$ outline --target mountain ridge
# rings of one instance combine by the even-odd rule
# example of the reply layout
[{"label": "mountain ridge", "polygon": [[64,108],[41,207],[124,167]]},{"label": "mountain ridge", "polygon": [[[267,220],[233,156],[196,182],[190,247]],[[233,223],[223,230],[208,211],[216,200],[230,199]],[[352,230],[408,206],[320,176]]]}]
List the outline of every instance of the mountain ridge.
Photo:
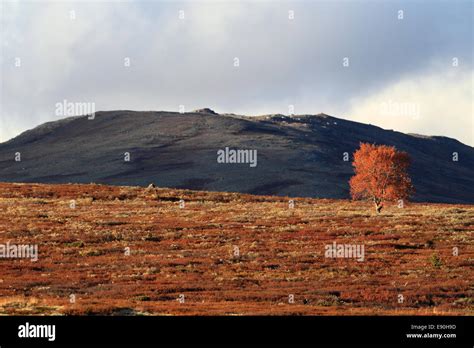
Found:
[{"label": "mountain ridge", "polygon": [[[410,171],[416,190],[414,200],[445,203],[474,203],[474,148],[448,137],[407,134],[324,114],[287,115],[275,114],[255,116],[219,114],[208,108],[186,113],[159,111],[142,111],[122,110],[97,112],[92,120],[85,116],[75,116],[43,124],[0,144],[0,181],[14,182],[65,183],[99,183],[117,185],[133,185],[146,186],[152,182],[159,186],[204,190],[324,198],[349,198],[348,180],[353,174],[350,157],[361,142],[391,145],[409,153],[413,161]],[[243,164],[217,163],[217,151],[226,147],[237,149],[255,149],[258,153],[258,164],[255,169]],[[15,162],[14,155],[21,152],[21,162]],[[126,162],[123,157],[125,153],[130,153],[130,161]],[[458,153],[458,162],[452,160],[454,152]]]}]

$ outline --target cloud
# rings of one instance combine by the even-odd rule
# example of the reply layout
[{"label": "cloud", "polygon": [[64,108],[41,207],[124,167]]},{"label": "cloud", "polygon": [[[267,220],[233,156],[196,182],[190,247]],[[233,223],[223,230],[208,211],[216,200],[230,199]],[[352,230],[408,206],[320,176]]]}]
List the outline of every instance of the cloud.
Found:
[{"label": "cloud", "polygon": [[435,71],[422,76],[406,77],[384,88],[377,93],[364,97],[358,97],[351,100],[351,106],[346,114],[350,115],[351,119],[381,126],[385,128],[401,131],[429,135],[442,135],[455,138],[466,144],[474,146],[473,91],[474,71],[452,66],[449,70]]},{"label": "cloud", "polygon": [[[439,99],[438,93],[452,95],[447,89],[465,90],[467,83],[445,77],[444,71],[451,66],[452,57],[458,57],[460,64],[458,71],[472,72],[472,3],[418,2],[396,1],[377,3],[371,1],[307,2],[188,1],[184,2],[50,2],[2,2],[2,46],[1,63],[3,87],[1,91],[0,142],[46,121],[62,118],[55,114],[55,104],[66,99],[73,102],[95,102],[97,110],[131,109],[140,110],[177,110],[180,104],[189,110],[208,106],[218,111],[249,114],[288,113],[288,105],[294,105],[296,113],[327,113],[350,118],[373,98],[380,98],[381,91],[397,93],[391,99],[408,98],[395,88],[399,83],[409,84],[432,76],[432,84],[440,87],[423,97]],[[439,119],[437,110],[425,107],[418,123],[399,121],[396,126],[407,131],[442,135],[451,128],[439,127],[429,120]],[[466,111],[465,102],[461,103],[454,92],[452,96],[460,113]],[[469,129],[455,131],[451,127],[458,138],[466,140]],[[20,68],[13,66],[16,56],[23,60]],[[344,57],[351,59],[348,68],[341,65]],[[439,62],[439,77],[432,65],[433,61]],[[450,80],[445,89],[436,80]],[[415,98],[422,99],[418,89],[412,88]],[[400,8],[405,12],[403,20],[397,19]],[[124,58],[130,58],[131,67],[124,67]],[[381,118],[376,124],[385,127],[386,120]],[[294,20],[289,19],[289,10],[294,11]],[[234,66],[234,58],[239,58],[239,67]],[[184,19],[179,18],[180,11],[184,11]]]}]

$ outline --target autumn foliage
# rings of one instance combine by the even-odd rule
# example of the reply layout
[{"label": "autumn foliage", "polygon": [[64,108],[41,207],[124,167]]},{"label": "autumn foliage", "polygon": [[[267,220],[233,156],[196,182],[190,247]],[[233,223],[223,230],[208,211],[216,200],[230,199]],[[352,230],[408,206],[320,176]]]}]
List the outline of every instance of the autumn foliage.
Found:
[{"label": "autumn foliage", "polygon": [[[289,197],[261,196],[224,192],[210,192],[173,189],[68,184],[56,185],[0,183],[0,244],[38,244],[38,261],[16,258],[0,258],[0,315],[178,315],[193,316],[292,315],[473,315],[472,290],[474,247],[474,205],[412,203],[409,211],[387,205],[384,219],[367,217],[366,210],[372,206],[370,202],[351,203],[346,200],[294,198],[294,208],[289,208]],[[366,256],[363,263],[351,258],[325,258],[326,246],[334,242],[366,246]],[[459,248],[463,256],[453,257],[453,248]],[[404,298],[403,304],[396,300],[401,292]],[[75,208],[71,208],[70,200],[76,200]],[[179,207],[181,199],[185,201],[184,209]],[[182,303],[178,300],[182,294],[186,300]],[[437,279],[434,284],[426,279]]]},{"label": "autumn foliage", "polygon": [[388,201],[407,199],[414,190],[407,172],[410,163],[410,159],[407,153],[398,151],[392,146],[368,144],[369,143],[361,143],[359,148],[354,154],[354,158],[353,165],[355,174],[350,180],[350,188],[352,199],[366,199],[373,202],[378,213],[382,210],[383,202]]}]

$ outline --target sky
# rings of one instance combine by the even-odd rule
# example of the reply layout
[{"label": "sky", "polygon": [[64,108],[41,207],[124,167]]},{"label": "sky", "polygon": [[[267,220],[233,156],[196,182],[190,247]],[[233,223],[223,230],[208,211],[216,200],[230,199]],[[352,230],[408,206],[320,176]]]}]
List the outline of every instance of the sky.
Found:
[{"label": "sky", "polygon": [[0,53],[0,141],[5,141],[40,124],[66,117],[57,112],[57,102],[93,103],[95,110],[157,110],[178,111],[183,104],[185,111],[208,107],[220,113],[255,115],[280,113],[311,114],[322,113],[404,132],[448,136],[474,147],[473,86],[474,82],[473,51],[473,1],[435,1],[185,1],[10,1],[1,0]]}]

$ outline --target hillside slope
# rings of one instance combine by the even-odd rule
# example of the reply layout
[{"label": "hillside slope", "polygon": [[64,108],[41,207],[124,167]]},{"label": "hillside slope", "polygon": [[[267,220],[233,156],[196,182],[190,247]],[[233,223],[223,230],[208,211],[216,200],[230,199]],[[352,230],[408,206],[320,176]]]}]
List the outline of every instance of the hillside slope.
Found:
[{"label": "hillside slope", "polygon": [[[409,153],[413,160],[410,171],[416,190],[415,201],[462,203],[474,203],[474,149],[450,138],[409,135],[364,124],[340,119],[323,114],[316,115],[247,117],[232,115],[219,115],[206,109],[190,113],[115,111],[97,113],[94,121],[83,117],[74,117],[42,125],[0,145],[0,181],[12,182],[67,183],[100,183],[116,185],[147,185],[153,181],[157,186],[217,191],[232,191],[245,193],[330,198],[348,198],[348,180],[353,173],[350,161],[343,161],[345,151],[351,155],[361,141],[392,145]],[[217,150],[227,148],[234,149],[256,149],[258,154],[257,167],[252,167],[248,164],[217,163]],[[14,162],[15,152],[21,152],[21,162]],[[452,161],[453,151],[458,153],[459,162]],[[130,152],[130,162],[124,161],[125,152]]]}]

